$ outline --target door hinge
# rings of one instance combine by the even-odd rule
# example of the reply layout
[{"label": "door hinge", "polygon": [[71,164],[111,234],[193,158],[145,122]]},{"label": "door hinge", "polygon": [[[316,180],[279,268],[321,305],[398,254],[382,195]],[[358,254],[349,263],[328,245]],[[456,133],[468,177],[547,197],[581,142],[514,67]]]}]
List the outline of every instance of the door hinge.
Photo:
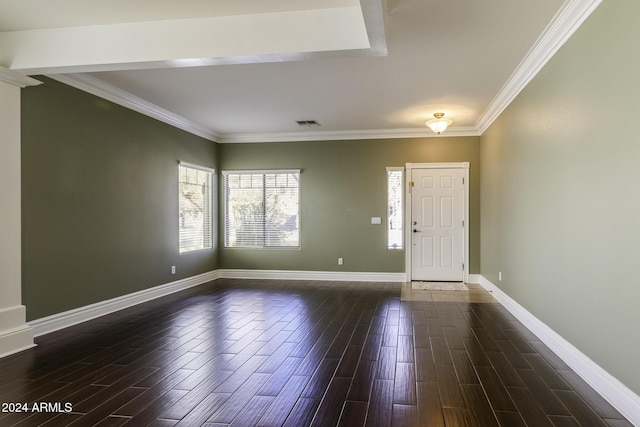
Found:
[{"label": "door hinge", "polygon": [[412,189],[413,186],[414,188],[414,183],[415,182],[411,181],[407,184],[409,184],[409,193],[411,193]]},{"label": "door hinge", "polygon": [[462,220],[462,226],[464,229],[465,224],[464,220]]},{"label": "door hinge", "polygon": [[464,271],[465,270],[464,266],[464,262],[462,265],[462,271]]},{"label": "door hinge", "polygon": [[462,181],[463,186],[465,182],[465,178],[463,176]]}]

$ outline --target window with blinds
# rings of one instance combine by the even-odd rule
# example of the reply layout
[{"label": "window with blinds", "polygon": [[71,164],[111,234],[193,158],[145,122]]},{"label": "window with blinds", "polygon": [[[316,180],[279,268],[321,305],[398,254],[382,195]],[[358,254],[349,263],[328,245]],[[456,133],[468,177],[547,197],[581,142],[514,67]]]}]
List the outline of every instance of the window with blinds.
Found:
[{"label": "window with blinds", "polygon": [[404,220],[403,207],[403,196],[404,168],[395,168],[389,167],[387,170],[387,192],[388,214],[387,222],[388,234],[388,249],[403,249],[403,224]]},{"label": "window with blinds", "polygon": [[278,170],[276,171],[231,171],[223,172],[224,178],[225,200],[225,247],[254,248],[296,248],[300,246],[300,170]]},{"label": "window with blinds", "polygon": [[179,168],[179,253],[212,248],[213,205],[212,176],[214,171],[207,168],[180,163]]}]

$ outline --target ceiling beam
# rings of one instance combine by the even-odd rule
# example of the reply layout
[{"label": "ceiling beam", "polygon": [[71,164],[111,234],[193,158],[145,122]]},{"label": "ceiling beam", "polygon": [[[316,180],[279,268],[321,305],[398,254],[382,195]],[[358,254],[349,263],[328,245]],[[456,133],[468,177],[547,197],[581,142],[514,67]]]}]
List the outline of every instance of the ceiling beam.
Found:
[{"label": "ceiling beam", "polygon": [[257,14],[100,25],[46,29],[0,32],[0,66],[27,74],[43,74],[186,66],[210,65],[222,58],[255,58],[258,63],[261,56],[273,57],[325,52],[370,49],[370,45],[362,7],[354,6]]},{"label": "ceiling beam", "polygon": [[28,86],[36,86],[42,84],[42,82],[14,71],[9,70],[1,66],[0,67],[0,82],[8,83],[19,87],[24,88]]}]

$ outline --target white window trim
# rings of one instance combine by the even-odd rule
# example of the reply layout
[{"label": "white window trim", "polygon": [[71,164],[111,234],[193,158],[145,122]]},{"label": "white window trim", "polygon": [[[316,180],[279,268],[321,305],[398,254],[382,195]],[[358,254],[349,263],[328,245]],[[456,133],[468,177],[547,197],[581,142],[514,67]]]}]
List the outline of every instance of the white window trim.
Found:
[{"label": "white window trim", "polygon": [[[214,190],[216,173],[215,169],[200,165],[178,160],[178,166],[181,166],[204,171],[211,173],[211,181],[210,185],[211,199],[212,204],[211,209],[211,220],[210,218],[211,226],[211,247],[184,251],[180,248],[180,229],[178,229],[178,254],[181,256],[204,251],[211,251],[216,246],[214,228],[215,230],[215,222],[217,221],[217,217],[215,209],[215,199]],[[178,218],[180,215],[180,206],[178,202]],[[178,179],[178,186],[180,186],[180,179]]]},{"label": "white window trim", "polygon": [[[301,250],[302,244],[302,233],[298,234],[298,246],[286,246],[282,247],[274,246],[252,247],[239,247],[227,246],[226,237],[226,224],[228,212],[227,213],[226,186],[224,178],[223,181],[224,192],[223,199],[223,207],[224,209],[222,221],[224,227],[222,231],[223,235],[223,249],[238,250],[277,251],[288,250]],[[248,170],[223,170],[220,172],[223,177],[236,174],[258,175],[277,174],[295,174],[302,175],[302,169],[252,169]],[[300,187],[299,186],[298,197],[298,220],[300,232],[302,229],[302,217],[301,213],[302,209],[300,196],[301,197]]]},{"label": "white window trim", "polygon": [[[406,183],[406,174],[405,167],[386,167],[387,177],[386,199],[387,205],[386,220],[388,224],[389,218],[388,208],[389,194],[389,189],[388,172],[399,171],[403,173],[403,178]],[[405,250],[406,243],[406,239],[404,234],[404,230],[406,226],[404,219],[404,211],[403,214],[403,221],[402,228],[403,226],[402,246],[399,248],[389,248],[389,228],[387,223],[386,230],[386,242],[387,250],[392,251],[401,251]],[[403,203],[402,209],[406,209],[405,199]],[[403,199],[405,198],[404,192],[402,195]]]},{"label": "white window trim", "polygon": [[178,164],[181,166],[197,169],[215,174],[215,169],[210,168],[205,166],[195,164],[182,161],[178,161]]},{"label": "white window trim", "polygon": [[265,174],[295,174],[293,173],[301,174],[301,169],[266,169],[262,170],[225,170],[221,172],[223,176],[235,174],[256,174],[260,175]]}]

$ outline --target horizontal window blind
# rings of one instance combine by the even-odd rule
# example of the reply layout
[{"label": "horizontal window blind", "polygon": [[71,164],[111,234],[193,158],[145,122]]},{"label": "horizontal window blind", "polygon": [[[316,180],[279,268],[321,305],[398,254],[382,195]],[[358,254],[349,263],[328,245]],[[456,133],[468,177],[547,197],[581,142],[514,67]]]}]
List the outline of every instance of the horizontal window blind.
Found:
[{"label": "horizontal window blind", "polygon": [[212,247],[213,204],[212,197],[212,170],[190,165],[188,166],[182,163],[179,167],[179,252],[182,253],[197,250],[208,249]]},{"label": "horizontal window blind", "polygon": [[299,247],[300,228],[299,223],[300,175],[299,170],[281,170],[277,171],[245,171],[223,172],[225,192],[225,247],[266,248],[274,248]]}]

